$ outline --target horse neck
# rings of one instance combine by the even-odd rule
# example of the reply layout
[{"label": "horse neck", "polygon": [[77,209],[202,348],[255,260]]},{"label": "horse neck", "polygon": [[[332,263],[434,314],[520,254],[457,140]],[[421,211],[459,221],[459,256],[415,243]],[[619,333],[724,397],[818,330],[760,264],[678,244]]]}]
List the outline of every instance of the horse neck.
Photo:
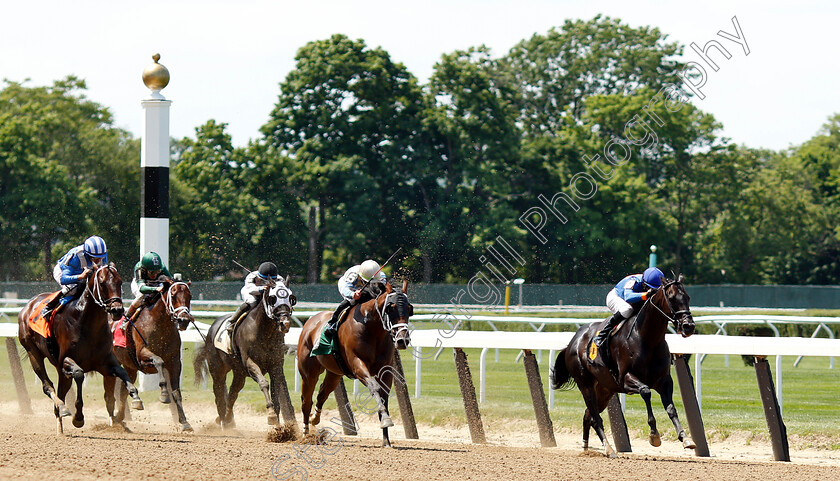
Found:
[{"label": "horse neck", "polygon": [[663,341],[667,332],[668,318],[653,304],[655,300],[652,297],[642,308],[638,314],[635,325],[635,330],[638,331],[640,338],[647,341],[651,344],[656,344]]},{"label": "horse neck", "polygon": [[260,338],[264,338],[266,334],[272,333],[273,331],[280,332],[277,322],[268,317],[265,311],[264,305],[261,301],[251,312],[254,313],[249,317],[253,318],[256,325],[256,330]]},{"label": "horse neck", "polygon": [[81,324],[83,328],[93,328],[101,324],[107,323],[108,314],[104,308],[96,304],[92,290],[86,287],[86,288],[82,296],[85,304],[81,314],[80,319],[85,319],[85,322]]},{"label": "horse neck", "polygon": [[[373,299],[366,302],[359,306],[361,313],[367,317],[367,321],[365,324],[365,330],[376,333],[385,333],[385,329],[382,325],[382,320],[377,309],[377,299]],[[350,315],[352,315],[351,311]]]}]

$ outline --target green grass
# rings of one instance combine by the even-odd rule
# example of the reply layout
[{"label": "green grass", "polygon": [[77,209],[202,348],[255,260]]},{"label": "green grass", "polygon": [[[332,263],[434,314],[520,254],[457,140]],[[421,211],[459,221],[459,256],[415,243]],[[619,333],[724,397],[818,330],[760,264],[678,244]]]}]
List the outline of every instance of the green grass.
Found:
[{"label": "green grass", "polygon": [[[829,369],[829,360],[825,358],[806,358],[794,369],[794,357],[784,357],[783,362],[783,416],[789,436],[813,439],[813,446],[840,450],[840,410],[837,403],[840,398],[840,368]],[[721,356],[707,356],[702,366],[702,393],[703,421],[710,440],[724,439],[734,433],[746,433],[748,437],[767,438],[767,428],[759,395],[754,369],[743,364],[740,356],[730,356],[728,368]],[[413,408],[418,423],[439,426],[463,426],[466,421],[451,349],[445,350],[437,360],[422,360],[422,394],[420,399],[414,399],[415,362],[408,351],[401,352]],[[515,363],[516,351],[500,350],[499,362],[495,361],[494,351],[488,353],[486,399],[480,406],[481,416],[489,427],[512,420],[534,422],[534,413],[522,362]],[[550,413],[555,427],[579,432],[585,406],[577,388],[569,391],[556,391],[555,404]],[[188,417],[190,403],[213,403],[212,391],[194,387],[192,364],[194,344],[185,344],[184,394]],[[644,404],[640,396],[628,396],[626,414],[628,427],[633,435],[646,437],[648,430]],[[6,354],[0,357],[0,401],[11,401],[17,398],[8,365]],[[262,413],[265,399],[254,381],[248,380],[238,402]],[[654,411],[661,434],[669,439],[677,438],[658,396],[653,394]],[[91,379],[85,391],[86,402],[102,403],[101,377]],[[287,357],[285,371],[295,409],[299,416],[300,393],[294,392],[293,357]],[[467,349],[467,353],[477,397],[479,389],[479,349]],[[43,396],[26,358],[23,364],[29,393],[34,398]],[[543,351],[540,367],[541,377],[547,393],[548,352]],[[674,397],[683,426],[688,427],[677,386]],[[398,418],[399,409],[395,398],[391,400],[391,413]],[[353,380],[344,380],[353,403]],[[156,394],[147,393],[143,395],[147,402],[155,402]],[[775,358],[769,357],[769,361],[775,379]],[[330,410],[336,405],[331,397],[326,406]],[[55,382],[54,370],[48,367],[51,376]],[[694,369],[693,358],[689,364]]]}]

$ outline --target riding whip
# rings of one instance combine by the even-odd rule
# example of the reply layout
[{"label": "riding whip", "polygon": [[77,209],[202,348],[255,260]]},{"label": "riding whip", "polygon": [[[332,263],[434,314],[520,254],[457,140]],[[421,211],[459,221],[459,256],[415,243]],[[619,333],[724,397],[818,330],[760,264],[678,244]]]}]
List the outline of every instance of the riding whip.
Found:
[{"label": "riding whip", "polygon": [[402,247],[400,247],[387,259],[385,263],[380,266],[380,267],[371,277],[360,290],[364,290],[370,283],[382,270],[400,251]]}]

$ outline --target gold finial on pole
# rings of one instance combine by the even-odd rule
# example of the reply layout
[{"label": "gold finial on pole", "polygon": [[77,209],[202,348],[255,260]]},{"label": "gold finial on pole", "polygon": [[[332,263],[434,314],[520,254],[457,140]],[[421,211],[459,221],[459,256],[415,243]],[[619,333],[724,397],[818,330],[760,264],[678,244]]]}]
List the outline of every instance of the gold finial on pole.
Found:
[{"label": "gold finial on pole", "polygon": [[170,80],[170,75],[168,69],[163,65],[158,63],[161,54],[157,53],[153,55],[154,64],[151,65],[144,69],[142,77],[145,85],[150,89],[154,91],[159,91],[166,87]]}]

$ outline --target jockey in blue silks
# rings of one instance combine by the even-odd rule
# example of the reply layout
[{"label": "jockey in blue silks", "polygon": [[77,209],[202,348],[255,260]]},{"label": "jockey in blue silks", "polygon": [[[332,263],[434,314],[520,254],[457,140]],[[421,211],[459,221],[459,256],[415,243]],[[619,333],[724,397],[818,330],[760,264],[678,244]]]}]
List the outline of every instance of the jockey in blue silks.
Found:
[{"label": "jockey in blue silks", "polygon": [[608,336],[610,331],[623,320],[628,318],[633,314],[634,305],[647,300],[661,285],[661,280],[665,276],[657,267],[650,267],[641,274],[630,275],[621,280],[608,294],[606,298],[606,305],[613,314],[608,320],[607,324],[598,333],[593,341],[599,348]]},{"label": "jockey in blue silks", "polygon": [[100,236],[91,236],[82,244],[71,249],[58,260],[53,270],[53,276],[61,288],[60,294],[44,307],[42,314],[45,318],[59,305],[63,306],[79,295],[83,290],[84,284],[87,278],[93,271],[92,267],[94,263],[104,265],[108,263],[106,242]]}]

